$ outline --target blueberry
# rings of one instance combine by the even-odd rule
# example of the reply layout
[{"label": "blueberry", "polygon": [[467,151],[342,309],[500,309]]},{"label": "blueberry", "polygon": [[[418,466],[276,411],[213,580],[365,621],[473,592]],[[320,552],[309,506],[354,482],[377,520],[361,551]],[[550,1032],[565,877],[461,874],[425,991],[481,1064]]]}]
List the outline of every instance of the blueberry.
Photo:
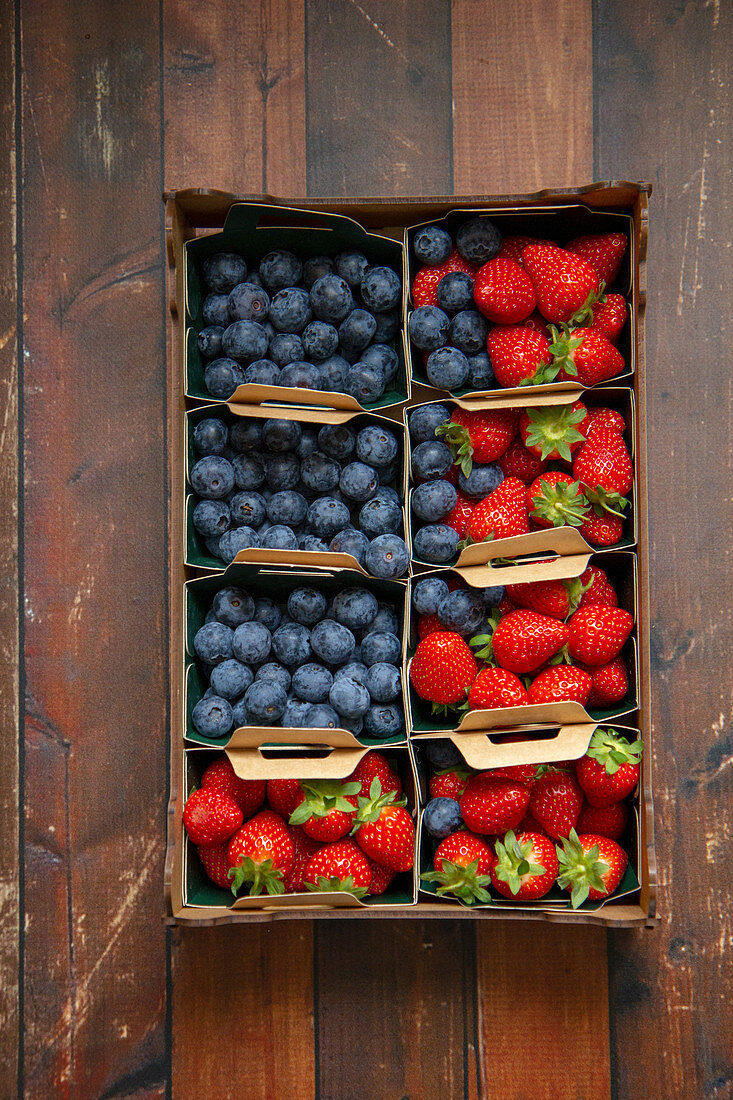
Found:
[{"label": "blueberry", "polygon": [[279,626],[281,619],[281,613],[279,607],[274,601],[267,597],[258,597],[255,601],[253,619],[263,624],[272,632]]},{"label": "blueberry", "polygon": [[244,490],[252,490],[259,489],[265,481],[265,470],[259,459],[247,454],[236,454],[232,463],[234,473],[235,483],[238,488]]},{"label": "blueberry", "polygon": [[354,433],[345,425],[326,425],[318,432],[318,442],[320,449],[323,453],[336,460],[343,461],[353,453],[355,444]]},{"label": "blueberry", "polygon": [[445,480],[436,480],[421,484],[414,489],[411,498],[412,511],[422,520],[431,523],[437,522],[447,515],[455,506],[457,499],[457,493],[455,487]]},{"label": "blueberry", "polygon": [[337,533],[330,542],[330,550],[336,553],[351,554],[363,567],[369,543],[369,539],[363,532],[349,528],[345,528]]},{"label": "blueberry", "polygon": [[230,527],[230,513],[229,506],[222,500],[200,500],[193,511],[192,521],[195,528],[204,537],[209,538],[222,535]]},{"label": "blueberry", "polygon": [[202,699],[193,707],[192,718],[193,724],[200,735],[211,738],[224,736],[232,729],[233,715],[231,704],[226,699],[213,694]]},{"label": "blueberry", "polygon": [[247,689],[253,681],[254,677],[251,669],[234,658],[230,658],[220,663],[212,670],[210,683],[214,693],[232,702],[245,693]]},{"label": "blueberry", "polygon": [[269,318],[275,330],[280,332],[299,333],[304,329],[313,316],[310,304],[309,295],[306,290],[294,287],[290,287],[279,291],[270,303]]},{"label": "blueberry", "polygon": [[376,331],[376,322],[372,314],[363,309],[357,308],[351,311],[341,323],[338,329],[339,341],[342,349],[347,353],[357,353],[366,347],[372,339]]},{"label": "blueberry", "polygon": [[439,281],[436,292],[439,306],[450,315],[456,314],[473,306],[473,280],[468,274],[461,272],[450,272]]},{"label": "blueberry", "polygon": [[278,662],[290,667],[297,667],[307,662],[311,657],[310,630],[299,623],[289,622],[280,626],[272,636],[272,647]]},{"label": "blueberry", "polygon": [[222,535],[219,542],[220,556],[227,564],[232,562],[240,551],[252,548],[258,548],[261,544],[256,530],[246,525],[228,530]]},{"label": "blueberry", "polygon": [[232,647],[234,656],[244,664],[259,664],[264,662],[270,653],[272,636],[268,628],[262,623],[252,620],[243,623],[235,629]]},{"label": "blueberry", "polygon": [[412,605],[419,614],[431,615],[437,614],[438,608],[441,602],[449,593],[448,585],[441,577],[426,577],[417,581],[413,587],[412,594]]},{"label": "blueberry", "polygon": [[285,688],[274,680],[256,680],[247,690],[245,696],[245,705],[252,720],[267,725],[278,723],[284,713],[287,701],[287,694]]},{"label": "blueberry", "polygon": [[459,765],[464,765],[465,763],[460,752],[452,742],[447,740],[431,740],[426,743],[426,754],[429,761],[433,764],[436,769],[443,770]]},{"label": "blueberry", "polygon": [[320,320],[333,324],[338,324],[354,309],[354,299],[350,288],[347,282],[337,274],[328,274],[319,278],[312,286],[310,292],[310,304],[314,316]]},{"label": "blueberry", "polygon": [[229,324],[228,309],[228,295],[215,293],[212,292],[205,297],[202,307],[202,314],[205,326],[220,326],[225,327]]},{"label": "blueberry", "polygon": [[333,683],[333,674],[322,665],[315,663],[308,663],[301,666],[293,673],[292,682],[292,690],[299,698],[311,703],[323,703],[328,699],[330,690]]},{"label": "blueberry", "polygon": [[363,730],[363,719],[359,717],[351,719],[343,716],[340,716],[341,727],[349,731],[356,737],[360,736]]},{"label": "blueberry", "polygon": [[302,263],[295,255],[288,251],[282,250],[274,250],[264,256],[259,265],[259,273],[265,287],[270,291],[275,292],[288,287],[292,287],[300,281],[303,271]]},{"label": "blueberry", "polygon": [[281,550],[298,550],[298,540],[292,529],[288,526],[277,524],[272,526],[265,532],[261,533],[261,544],[262,548]]},{"label": "blueberry", "polygon": [[450,410],[442,404],[430,404],[420,406],[409,413],[409,425],[410,439],[413,446],[420,443],[434,440],[437,427],[450,420]]},{"label": "blueberry", "polygon": [[404,728],[403,714],[401,709],[393,704],[375,704],[369,707],[364,717],[364,731],[370,737],[382,740],[397,736]]},{"label": "blueberry", "polygon": [[489,327],[488,322],[484,316],[475,310],[465,310],[456,314],[451,321],[449,333],[449,343],[469,357],[486,350],[486,343]]},{"label": "blueberry", "polygon": [[284,490],[273,494],[267,502],[267,512],[269,521],[275,525],[282,525],[292,528],[298,526],[305,518],[308,506],[304,497],[298,492],[291,490]]},{"label": "blueberry", "polygon": [[474,355],[468,357],[469,365],[469,374],[468,383],[474,390],[481,390],[494,388],[495,384],[495,377],[490,357],[486,351],[482,351]]},{"label": "blueberry", "polygon": [[428,381],[437,388],[455,391],[464,385],[468,377],[470,367],[466,354],[454,347],[443,347],[432,352],[429,356],[425,368]]},{"label": "blueberry", "polygon": [[401,279],[391,268],[384,266],[374,266],[367,270],[361,281],[361,296],[365,306],[373,313],[391,310],[397,306],[401,298],[402,286]]},{"label": "blueberry", "polygon": [[365,685],[373,703],[390,703],[399,697],[401,693],[401,674],[399,669],[392,664],[384,662],[376,662],[368,668]]},{"label": "blueberry", "polygon": [[221,340],[224,330],[224,326],[218,325],[204,327],[199,333],[197,339],[197,344],[199,351],[203,358],[208,359],[214,359],[221,355]]},{"label": "blueberry", "polygon": [[363,351],[359,360],[359,366],[368,367],[378,371],[381,370],[384,377],[385,383],[392,381],[396,375],[399,364],[399,359],[395,350],[383,343],[374,343]]},{"label": "blueberry", "polygon": [[282,728],[302,728],[304,724],[304,719],[311,705],[307,702],[293,697],[289,697],[281,721]]},{"label": "blueberry", "polygon": [[234,470],[232,464],[225,458],[215,455],[210,455],[202,458],[195,463],[190,472],[189,480],[194,491],[201,497],[217,500],[225,497],[234,488]]},{"label": "blueberry", "polygon": [[314,535],[305,535],[299,541],[299,548],[305,551],[321,553],[328,553],[330,549],[329,544],[322,539]]},{"label": "blueberry", "polygon": [[445,797],[439,797],[430,800],[424,810],[423,819],[424,826],[430,835],[436,838],[443,839],[460,829],[464,827],[459,802],[453,799]]},{"label": "blueberry", "polygon": [[504,475],[500,467],[496,464],[479,465],[474,463],[470,474],[467,478],[462,471],[459,473],[458,486],[461,492],[475,499],[482,499],[489,495],[504,479]]},{"label": "blueberry", "polygon": [[343,676],[333,682],[329,692],[329,702],[342,717],[352,719],[364,716],[371,703],[369,692],[362,684],[348,676]]},{"label": "blueberry", "polygon": [[453,464],[453,456],[449,446],[437,440],[429,440],[418,445],[412,452],[412,472],[414,477],[427,480],[444,479]]},{"label": "blueberry", "polygon": [[234,495],[229,502],[232,517],[234,522],[239,525],[247,525],[254,528],[259,528],[266,518],[266,502],[262,495],[253,491],[242,491]]},{"label": "blueberry", "polygon": [[229,435],[228,428],[224,422],[216,418],[206,418],[198,423],[194,429],[194,446],[197,453],[203,456],[214,455],[223,455],[227,447]]},{"label": "blueberry", "polygon": [[260,322],[268,317],[268,312],[270,305],[270,298],[264,289],[254,284],[247,282],[242,282],[233,288],[229,295],[228,304],[228,310],[231,321],[243,320]]},{"label": "blueberry", "polygon": [[357,250],[345,250],[336,255],[334,262],[336,274],[346,281],[351,288],[359,288],[369,265],[367,258],[363,253]]},{"label": "blueberry", "polygon": [[264,422],[262,429],[262,441],[269,450],[275,452],[283,452],[296,450],[301,438],[301,429],[297,421],[281,419],[269,419]]},{"label": "blueberry", "polygon": [[242,419],[232,426],[230,433],[230,444],[235,451],[243,453],[255,451],[259,452],[261,445],[261,426],[258,421],[250,419]]},{"label": "blueberry", "polygon": [[413,344],[421,350],[430,352],[445,345],[448,335],[450,322],[446,313],[434,306],[422,306],[412,312],[409,321],[409,334]]},{"label": "blueberry", "polygon": [[482,265],[498,254],[502,241],[502,235],[493,223],[487,217],[475,217],[465,222],[458,230],[456,236],[456,246],[461,256],[469,262]]},{"label": "blueberry", "polygon": [[279,683],[286,691],[290,691],[291,681],[291,675],[284,666],[276,662],[268,662],[259,668],[255,676],[255,680],[270,680]]},{"label": "blueberry", "polygon": [[246,277],[246,281],[251,284],[262,288],[265,286],[260,275],[258,271],[251,271]]},{"label": "blueberry", "polygon": [[309,704],[308,709],[305,713],[302,723],[303,728],[328,729],[341,728],[341,721],[336,711],[328,704],[323,703],[321,704]]},{"label": "blueberry", "polygon": [[306,457],[301,465],[301,475],[303,482],[310,490],[320,493],[328,493],[339,485],[341,470],[339,463],[321,452],[317,452]]},{"label": "blueberry", "polygon": [[218,358],[207,364],[204,374],[204,383],[207,390],[212,396],[226,401],[245,380],[244,372],[240,364],[230,358]]},{"label": "blueberry", "polygon": [[370,404],[378,400],[383,395],[386,383],[383,370],[376,366],[369,367],[357,362],[345,372],[343,383],[343,391],[354,397],[362,405]]},{"label": "blueberry", "polygon": [[296,449],[296,453],[301,460],[314,453],[319,449],[318,442],[318,434],[314,428],[305,427],[301,429],[301,437],[298,445]]},{"label": "blueberry", "polygon": [[366,557],[365,567],[371,575],[381,579],[388,579],[393,580],[401,577],[408,571],[410,560],[409,552],[404,540],[394,533],[387,533],[376,536],[371,542]]},{"label": "blueberry", "polygon": [[295,589],[289,594],[287,602],[287,610],[292,620],[303,625],[310,626],[320,621],[326,613],[326,600],[322,593],[315,588],[303,586]]},{"label": "blueberry", "polygon": [[278,367],[283,368],[293,362],[302,362],[305,358],[305,350],[302,340],[298,335],[291,333],[279,333],[270,340],[268,353],[269,357]]},{"label": "blueberry", "polygon": [[337,594],[332,603],[331,614],[338,622],[352,630],[360,630],[370,625],[378,613],[378,602],[375,596],[367,589],[362,587],[352,587],[344,589]]},{"label": "blueberry", "polygon": [[244,695],[235,702],[232,707],[233,727],[235,730],[245,726],[252,725],[253,722],[246,708]]},{"label": "blueberry", "polygon": [[398,533],[402,526],[402,511],[400,506],[391,501],[376,497],[364,504],[359,515],[359,525],[361,529],[371,540],[379,536]]},{"label": "blueberry", "polygon": [[214,557],[221,558],[220,548],[219,544],[220,540],[219,536],[205,539],[206,550]]},{"label": "blueberry", "polygon": [[351,659],[356,643],[353,633],[347,628],[333,619],[322,619],[313,629],[311,636],[311,645],[313,652],[327,664],[332,665],[339,665],[343,664]]},{"label": "blueberry", "polygon": [[441,564],[447,562],[456,555],[459,536],[453,529],[443,524],[428,525],[417,531],[413,539],[414,554],[416,558],[434,564]]},{"label": "blueberry", "polygon": [[[264,455],[265,463],[265,475],[268,486],[275,492],[291,489],[299,482],[301,474],[300,469],[300,463],[296,456],[290,452]],[[273,523],[272,517],[269,517]]]},{"label": "blueberry", "polygon": [[494,585],[496,586],[487,587],[482,590],[483,601],[486,607],[495,607],[499,605],[504,597],[505,593],[505,587],[501,585]]},{"label": "blueberry", "polygon": [[401,506],[401,497],[395,489],[389,486],[380,484],[380,485],[373,499],[377,499],[385,501],[391,501]]},{"label": "blueberry", "polygon": [[360,430],[356,439],[356,453],[359,460],[373,466],[384,466],[391,462],[398,454],[398,441],[393,433],[381,426],[369,425]]},{"label": "blueberry", "polygon": [[303,273],[302,282],[309,291],[316,281],[323,276],[332,273],[334,265],[332,259],[326,256],[317,256],[306,260],[303,266]]},{"label": "blueberry", "polygon": [[281,372],[280,385],[286,387],[299,389],[320,390],[322,378],[320,369],[313,364],[297,361],[287,365]]},{"label": "blueberry", "polygon": [[484,603],[482,593],[478,590],[456,589],[443,598],[438,609],[438,617],[441,623],[447,630],[456,632],[467,637],[473,636],[477,631],[481,623],[484,613]]},{"label": "blueberry", "polygon": [[226,355],[245,364],[264,358],[267,352],[269,343],[267,335],[261,324],[253,321],[241,320],[232,323],[226,328],[222,337],[222,347]]},{"label": "blueberry", "polygon": [[258,385],[273,386],[277,386],[281,384],[281,370],[274,363],[267,359],[258,359],[248,365],[245,369],[244,373],[245,383]]},{"label": "blueberry", "polygon": [[331,497],[322,497],[313,502],[308,509],[307,518],[307,523],[313,534],[328,541],[349,522],[349,509],[345,504]]},{"label": "blueberry", "polygon": [[334,675],[334,681],[335,681],[345,676],[355,680],[362,685],[366,686],[368,670],[367,666],[359,661],[353,661],[353,660],[337,669]]},{"label": "blueberry", "polygon": [[382,313],[375,313],[376,330],[373,339],[376,344],[386,344],[395,338],[400,327],[400,313],[399,308]]},{"label": "blueberry", "polygon": [[401,642],[396,634],[379,631],[371,631],[363,637],[361,644],[362,661],[367,667],[379,663],[398,665],[401,659],[402,647]]},{"label": "blueberry", "polygon": [[343,392],[344,380],[346,373],[350,368],[348,361],[342,356],[338,355],[334,355],[320,364],[322,383],[324,389],[334,392]]},{"label": "blueberry", "polygon": [[309,358],[315,361],[325,361],[336,352],[339,340],[338,331],[334,326],[324,321],[314,320],[303,331],[302,338],[305,351]]},{"label": "blueberry", "polygon": [[413,238],[413,251],[419,262],[425,265],[436,266],[447,260],[450,255],[453,245],[451,237],[445,230],[435,225],[423,227],[416,231]]},{"label": "blueberry", "polygon": [[218,621],[232,628],[236,627],[253,619],[255,612],[255,601],[245,590],[236,586],[228,586],[221,589],[215,594],[212,604],[212,609]]},{"label": "blueberry", "polygon": [[228,293],[236,284],[246,279],[247,269],[245,261],[241,256],[234,253],[220,252],[207,257],[204,261],[202,267],[202,274],[205,281],[212,291],[219,293]]},{"label": "blueberry", "polygon": [[344,496],[354,501],[363,502],[375,495],[378,487],[378,476],[372,467],[360,462],[352,462],[342,469],[339,481],[339,487]]}]

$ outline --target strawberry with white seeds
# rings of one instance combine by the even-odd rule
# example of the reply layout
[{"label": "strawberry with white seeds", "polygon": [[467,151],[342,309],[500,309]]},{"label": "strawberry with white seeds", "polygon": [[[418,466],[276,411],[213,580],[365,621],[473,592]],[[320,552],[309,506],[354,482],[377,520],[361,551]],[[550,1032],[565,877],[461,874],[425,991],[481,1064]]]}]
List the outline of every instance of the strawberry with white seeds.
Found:
[{"label": "strawberry with white seeds", "polygon": [[577,779],[590,805],[597,807],[605,807],[626,798],[638,784],[643,745],[640,739],[631,743],[614,729],[596,729],[587,752],[576,764]]},{"label": "strawberry with white seeds", "polygon": [[236,895],[243,884],[250,884],[250,896],[259,896],[264,890],[270,895],[283,894],[285,889],[285,880],[292,870],[295,862],[295,852],[293,840],[283,819],[273,811],[263,810],[243,825],[230,842],[227,851],[227,858],[232,872],[230,876],[232,892]]},{"label": "strawberry with white seeds", "polygon": [[414,864],[415,825],[405,806],[405,798],[398,799],[394,791],[382,792],[379,778],[374,778],[368,798],[359,797],[359,807],[352,832],[357,843],[369,859],[388,869],[398,873],[409,871]]},{"label": "strawberry with white seeds", "polygon": [[551,329],[552,342],[550,349],[553,359],[553,369],[557,368],[556,373],[558,380],[576,380],[585,387],[591,387],[616,376],[625,370],[625,362],[622,355],[599,328],[565,326],[565,330],[561,333],[556,328]]},{"label": "strawberry with white seeds", "polygon": [[584,427],[588,438],[599,428],[605,428],[613,430],[622,435],[626,429],[626,423],[623,416],[616,410],[603,406],[589,406],[587,410],[588,418]]},{"label": "strawberry with white seeds", "polygon": [[590,316],[581,322],[589,328],[601,332],[613,345],[617,342],[628,319],[628,309],[625,299],[621,294],[614,293],[604,295],[590,307]]},{"label": "strawberry with white seeds", "polygon": [[540,614],[563,620],[569,617],[582,603],[583,596],[587,589],[587,585],[581,577],[562,580],[539,581],[506,586],[506,591],[516,606],[533,610]]},{"label": "strawberry with white seeds", "polygon": [[356,797],[368,797],[372,782],[375,778],[379,778],[382,792],[394,791],[398,796],[402,794],[402,782],[383,753],[372,751],[362,758],[348,778],[350,782],[358,781],[361,785]]},{"label": "strawberry with white seeds", "polygon": [[453,529],[458,535],[460,539],[464,539],[467,534],[469,521],[474,509],[476,505],[476,500],[470,498],[458,490],[456,491],[456,503],[453,509],[443,518],[442,522]]},{"label": "strawberry with white seeds", "polygon": [[596,666],[587,666],[586,670],[591,676],[591,689],[588,700],[589,706],[600,707],[608,707],[620,702],[625,699],[628,689],[628,676],[625,663],[622,657],[618,657],[606,665]]},{"label": "strawberry with white seeds", "polygon": [[510,477],[504,479],[494,491],[476,505],[468,522],[468,536],[472,542],[479,542],[500,539],[529,532],[529,519],[527,501],[528,494],[526,485],[517,478]]},{"label": "strawberry with white seeds", "polygon": [[539,312],[549,321],[555,324],[569,321],[574,313],[589,302],[597,300],[599,292],[599,278],[593,267],[576,254],[551,244],[528,245],[522,252],[522,264],[529,275],[535,288]]},{"label": "strawberry with white seeds", "polygon": [[[504,474],[505,478],[514,477],[528,485],[543,473],[547,465],[547,461],[542,460],[535,454],[527,449],[521,439],[515,439],[509,446],[506,452],[496,461]],[[444,522],[450,522],[447,518]]]},{"label": "strawberry with white seeds", "polygon": [[576,666],[560,664],[550,666],[539,673],[532,682],[528,691],[530,702],[535,705],[565,701],[575,701],[585,706],[588,701],[593,680],[589,674]]},{"label": "strawberry with white seeds", "polygon": [[301,825],[308,836],[320,841],[330,843],[334,842],[348,833],[352,826],[357,806],[357,797],[361,789],[361,781],[350,781],[334,780],[300,780],[302,790],[298,803],[289,818],[289,825]]},{"label": "strawberry with white seeds", "polygon": [[520,678],[514,673],[503,668],[487,667],[479,672],[470,690],[468,697],[468,705],[471,710],[484,709],[497,709],[516,706],[529,705],[531,700],[525,687]]},{"label": "strawberry with white seeds", "polygon": [[531,279],[522,265],[510,259],[498,256],[483,265],[476,274],[474,281],[473,296],[478,310],[489,320],[496,324],[508,325],[521,322],[532,313],[536,306],[535,290]]},{"label": "strawberry with white seeds", "polygon": [[581,810],[577,825],[577,829],[580,835],[591,833],[617,840],[623,835],[628,821],[628,808],[625,802],[621,801],[606,807],[594,807],[586,803]]},{"label": "strawberry with white seeds", "polygon": [[445,628],[436,614],[423,614],[418,617],[417,626],[418,637],[420,641],[435,633],[445,633]]},{"label": "strawberry with white seeds", "polygon": [[215,847],[197,846],[197,852],[207,876],[218,886],[229,891],[231,883],[229,875],[230,868],[227,856],[228,842]]},{"label": "strawberry with white seeds", "polygon": [[497,840],[494,847],[497,858],[490,871],[492,885],[502,896],[518,901],[537,900],[547,894],[555,882],[559,866],[555,848],[551,840],[542,833],[521,832],[516,835],[510,830],[501,841]]},{"label": "strawberry with white seeds", "polygon": [[183,823],[191,842],[200,847],[217,847],[230,838],[242,826],[243,816],[242,811],[232,797],[215,789],[202,788],[193,792],[186,801],[183,812]]},{"label": "strawberry with white seeds", "polygon": [[557,620],[526,609],[519,609],[504,616],[497,625],[492,636],[493,657],[500,666],[518,674],[531,673],[537,670],[565,645],[570,635],[570,627]]},{"label": "strawberry with white seeds", "polygon": [[492,463],[504,453],[516,435],[517,417],[513,410],[499,410],[475,412],[467,411],[459,407],[454,409],[448,422],[439,426],[435,432],[436,437],[441,438],[450,448],[455,460],[455,464],[461,468],[465,476],[469,477],[474,462],[481,464]]},{"label": "strawberry with white seeds", "polygon": [[591,563],[581,575],[579,579],[583,587],[579,602],[577,606],[581,607],[594,605],[609,606],[618,606],[617,594],[608,579],[607,575],[603,569]]},{"label": "strawberry with white seeds", "polygon": [[580,482],[569,475],[559,471],[548,471],[531,483],[527,491],[531,519],[537,527],[580,526],[587,521],[589,514],[589,505],[581,489]]},{"label": "strawberry with white seeds", "polygon": [[382,895],[395,877],[396,872],[383,867],[371,860],[369,860],[372,873],[372,877],[369,885],[368,892],[370,896],[375,896]]},{"label": "strawberry with white seeds", "polygon": [[584,235],[572,240],[564,247],[579,256],[594,269],[600,281],[606,286],[611,286],[616,278],[628,246],[628,241],[626,235],[618,232],[602,234]]},{"label": "strawberry with white seeds", "polygon": [[544,239],[527,236],[518,235],[505,237],[497,255],[499,257],[509,259],[521,264],[522,253],[527,246],[533,244],[552,244],[553,242]]},{"label": "strawberry with white seeds", "polygon": [[626,610],[617,607],[593,606],[578,608],[568,622],[568,632],[567,645],[569,655],[575,661],[585,665],[595,666],[606,665],[617,657],[633,628],[634,622],[633,616]]},{"label": "strawberry with white seeds", "polygon": [[442,630],[429,635],[419,642],[411,662],[409,676],[414,689],[420,697],[435,704],[452,705],[463,700],[478,673],[478,666],[472,651],[462,637],[455,633]]},{"label": "strawberry with white seeds", "polygon": [[437,847],[433,861],[434,871],[425,873],[420,877],[427,882],[437,882],[437,896],[452,894],[469,906],[477,901],[487,904],[491,903],[491,896],[486,888],[490,883],[490,869],[496,857],[488,844],[468,831],[461,830],[448,836]]},{"label": "strawberry with white seeds", "polygon": [[266,780],[250,780],[242,779],[237,776],[229,759],[226,755],[222,755],[206,768],[201,779],[201,788],[209,790],[216,790],[233,798],[242,811],[244,819],[252,816],[262,805],[265,799],[266,789]]},{"label": "strawberry with white seeds", "polygon": [[584,494],[591,504],[619,515],[628,503],[626,496],[633,487],[633,464],[622,435],[608,428],[597,428],[575,456],[573,462],[573,475],[581,484]]},{"label": "strawberry with white seeds", "polygon": [[560,886],[571,893],[571,905],[576,909],[587,900],[601,900],[613,894],[620,884],[628,863],[628,855],[615,841],[597,834],[578,835],[574,828],[557,849],[560,871],[557,881]]},{"label": "strawberry with white seeds", "polygon": [[294,862],[292,870],[284,879],[285,893],[296,893],[305,891],[305,875],[310,859],[322,846],[319,842],[308,836],[300,826],[290,826],[289,830],[294,846]]},{"label": "strawberry with white seeds", "polygon": [[352,840],[340,840],[340,841],[322,846],[310,859],[305,871],[304,880],[307,890],[315,892],[349,892],[359,899],[368,894],[372,876],[372,870],[369,860]]},{"label": "strawberry with white seeds", "polygon": [[458,801],[463,792],[470,773],[467,768],[457,766],[438,772],[432,775],[429,781],[429,791],[431,799],[440,797],[449,798]]},{"label": "strawberry with white seeds", "polygon": [[462,272],[473,277],[476,271],[476,266],[463,259],[454,247],[448,259],[441,264],[424,266],[417,273],[413,282],[411,290],[413,305],[417,308],[428,305],[439,307],[437,295],[437,288],[440,281],[445,275],[454,272]]},{"label": "strawberry with white seeds", "polygon": [[580,534],[588,543],[594,546],[608,546],[617,544],[622,539],[624,522],[621,517],[604,511],[600,516],[593,509],[578,528]]},{"label": "strawberry with white seeds", "polygon": [[546,333],[542,332],[527,324],[509,326],[495,326],[489,333],[487,340],[487,348],[496,380],[504,388],[539,384],[554,381],[558,372],[551,367],[550,341]]},{"label": "strawberry with white seeds", "polygon": [[521,437],[527,449],[543,460],[556,460],[561,459],[570,462],[573,456],[586,441],[585,427],[587,419],[587,409],[579,400],[570,405],[546,406],[526,409],[520,418],[519,428]]},{"label": "strawberry with white seeds", "polygon": [[529,809],[534,817],[550,836],[556,839],[567,836],[572,828],[576,825],[583,802],[583,793],[574,775],[552,767],[535,781],[530,793]]},{"label": "strawberry with white seeds", "polygon": [[302,790],[299,779],[272,779],[267,782],[267,798],[270,808],[287,819],[302,799]]},{"label": "strawberry with white seeds", "polygon": [[516,827],[525,815],[530,799],[530,791],[526,786],[511,779],[496,778],[490,771],[474,774],[468,781],[459,802],[462,817],[468,829],[477,834],[502,834]]}]

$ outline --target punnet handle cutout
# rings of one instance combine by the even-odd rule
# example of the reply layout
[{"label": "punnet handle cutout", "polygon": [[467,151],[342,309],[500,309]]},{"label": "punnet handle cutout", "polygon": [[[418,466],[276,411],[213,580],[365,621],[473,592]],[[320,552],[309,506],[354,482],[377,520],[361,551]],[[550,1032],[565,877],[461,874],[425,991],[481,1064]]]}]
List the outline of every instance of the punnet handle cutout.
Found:
[{"label": "punnet handle cutout", "polygon": [[577,381],[565,381],[548,384],[552,387],[549,392],[533,393],[531,387],[521,387],[509,388],[497,394],[479,391],[459,397],[453,398],[456,405],[467,411],[483,411],[487,409],[508,408],[521,408],[569,404],[575,401],[583,391],[583,387]]},{"label": "punnet handle cutout", "polygon": [[559,556],[549,561],[520,563],[509,566],[492,566],[488,564],[469,566],[462,566],[460,559],[455,569],[471,587],[490,587],[496,585],[505,585],[547,581],[557,579],[570,579],[579,577],[586,570],[591,554]]},{"label": "punnet handle cutout", "polygon": [[268,386],[242,382],[228,401],[229,406],[242,404],[261,405],[269,402],[321,406],[332,409],[353,412],[360,412],[364,411],[361,405],[350,395],[333,391],[312,390],[281,386]]},{"label": "punnet handle cutout", "polygon": [[330,552],[280,550],[267,548],[249,548],[239,552],[234,559],[235,564],[271,565],[289,567],[289,571],[299,567],[305,570],[315,566],[319,569],[353,570],[365,576],[369,576],[356,559],[350,554]]},{"label": "punnet handle cutout", "polygon": [[491,740],[491,734],[486,732],[453,733],[449,738],[460,752],[469,766],[478,770],[483,770],[514,765],[550,763],[566,759],[577,759],[584,755],[596,728],[595,724],[584,723],[561,726],[554,738],[496,743]]},{"label": "punnet handle cutout", "polygon": [[[290,729],[267,727],[241,727],[233,732],[225,751],[238,777],[244,779],[296,778],[301,779],[341,779],[349,775],[369,749],[360,745],[352,733],[343,729]],[[281,747],[310,746],[330,749],[329,755],[299,755],[265,756],[262,749],[264,745]]]},{"label": "punnet handle cutout", "polygon": [[247,896],[239,898],[232,904],[231,909],[236,910],[280,911],[284,909],[299,909],[303,908],[314,909],[355,908],[363,908],[365,904],[350,893],[340,892],[322,892],[251,897]]},{"label": "punnet handle cutout", "polygon": [[348,233],[353,234],[355,228],[361,237],[368,237],[367,233],[359,223],[343,215],[307,209],[255,203],[237,202],[230,207],[223,228],[223,232],[234,230],[252,232],[275,229],[290,229],[325,231],[332,232],[338,229],[348,228]]},{"label": "punnet handle cutout", "polygon": [[456,733],[504,731],[518,727],[532,727],[563,726],[575,724],[592,724],[593,720],[582,705],[576,701],[564,701],[551,703],[533,704],[523,706],[499,708],[491,710],[473,710],[466,713],[461,720]]}]

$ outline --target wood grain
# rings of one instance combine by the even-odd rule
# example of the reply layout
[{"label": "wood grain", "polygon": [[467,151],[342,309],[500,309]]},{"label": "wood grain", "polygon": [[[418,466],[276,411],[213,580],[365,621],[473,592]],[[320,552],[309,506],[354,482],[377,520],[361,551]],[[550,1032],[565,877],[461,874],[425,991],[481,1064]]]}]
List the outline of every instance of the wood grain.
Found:
[{"label": "wood grain", "polygon": [[732,828],[730,799],[733,753],[730,683],[718,677],[733,646],[730,569],[731,395],[727,356],[730,343],[730,313],[720,305],[730,299],[731,263],[726,227],[730,225],[730,48],[733,12],[728,4],[642,2],[631,9],[620,0],[601,0],[597,9],[596,78],[598,173],[652,179],[647,320],[650,552],[653,687],[654,785],[662,924],[653,934],[626,932],[611,936],[610,968],[614,1050],[612,1070],[620,1100],[646,1095],[704,1096],[719,1099],[733,1095],[733,1068],[730,1055],[731,1017],[726,989],[731,986],[731,878],[723,872]]},{"label": "wood grain", "polygon": [[365,0],[363,5],[355,0],[306,0],[308,195],[380,195],[387,196],[449,194],[452,189],[451,153],[450,10],[449,0]]},{"label": "wood grain", "polygon": [[23,147],[25,519],[26,814],[24,1088],[27,1097],[125,1096],[161,1097],[165,1087],[165,946],[161,894],[165,792],[165,516],[163,444],[164,400],[160,192],[158,23],[144,4],[127,7],[121,32],[118,5],[108,2],[21,3]]},{"label": "wood grain", "polygon": [[556,186],[575,186],[590,182],[593,134],[591,5],[589,0],[515,0],[511,3],[498,3],[493,0],[452,0],[453,173],[456,194],[493,194],[525,192]]}]

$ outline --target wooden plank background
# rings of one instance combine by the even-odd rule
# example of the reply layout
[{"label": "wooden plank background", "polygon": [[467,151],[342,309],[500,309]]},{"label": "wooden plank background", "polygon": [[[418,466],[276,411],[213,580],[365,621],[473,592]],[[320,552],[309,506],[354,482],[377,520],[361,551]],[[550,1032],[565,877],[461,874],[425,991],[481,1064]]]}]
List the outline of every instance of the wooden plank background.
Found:
[{"label": "wooden plank background", "polygon": [[[18,0],[4,6],[0,72],[4,147],[16,152],[0,169],[3,230],[0,333],[0,541],[0,739],[0,1096],[38,1098],[363,1097],[637,1100],[641,1096],[731,1098],[733,1082],[725,991],[730,985],[731,689],[721,673],[731,649],[730,510],[729,240],[730,4],[672,0],[304,0],[162,0],[158,7],[139,0]],[[652,932],[456,922],[323,922],[165,932],[161,921],[167,739],[165,425],[162,189],[196,185],[296,195],[513,192],[611,177],[652,180],[648,324],[650,479],[656,813],[662,923]]]}]

